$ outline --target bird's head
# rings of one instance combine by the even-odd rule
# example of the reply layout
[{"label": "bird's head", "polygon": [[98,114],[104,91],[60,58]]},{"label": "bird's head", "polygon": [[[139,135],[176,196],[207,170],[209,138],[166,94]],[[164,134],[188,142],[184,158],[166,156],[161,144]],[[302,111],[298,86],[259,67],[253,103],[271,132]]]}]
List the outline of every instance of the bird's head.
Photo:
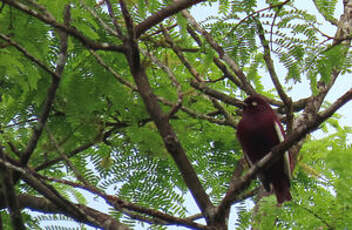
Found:
[{"label": "bird's head", "polygon": [[262,97],[258,95],[254,95],[246,98],[244,102],[243,112],[246,114],[247,113],[255,113],[267,111],[272,111],[271,107],[270,106],[266,100]]}]

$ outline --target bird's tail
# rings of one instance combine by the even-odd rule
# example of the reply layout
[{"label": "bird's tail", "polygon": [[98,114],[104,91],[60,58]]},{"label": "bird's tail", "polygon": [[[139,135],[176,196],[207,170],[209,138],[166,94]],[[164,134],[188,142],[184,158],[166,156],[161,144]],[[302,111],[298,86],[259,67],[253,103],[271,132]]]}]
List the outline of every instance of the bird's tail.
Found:
[{"label": "bird's tail", "polygon": [[288,178],[284,177],[280,177],[273,180],[272,183],[277,200],[278,204],[282,204],[285,201],[290,201],[292,198],[289,188],[290,188],[290,183]]}]

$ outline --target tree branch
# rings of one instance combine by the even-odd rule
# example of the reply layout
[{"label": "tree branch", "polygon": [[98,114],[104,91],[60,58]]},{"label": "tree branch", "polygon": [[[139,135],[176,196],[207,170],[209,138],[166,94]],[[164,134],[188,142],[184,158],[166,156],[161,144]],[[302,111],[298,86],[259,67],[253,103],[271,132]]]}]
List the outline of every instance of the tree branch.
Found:
[{"label": "tree branch", "polygon": [[254,12],[253,12],[245,17],[239,21],[235,27],[231,30],[231,32],[236,30],[239,25],[240,25],[249,18],[253,17],[253,16],[258,14],[264,11],[273,9],[274,8],[281,7],[285,5],[290,2],[290,0],[286,0],[286,1],[280,3],[274,4],[269,4],[271,5],[265,8],[263,8]]},{"label": "tree branch", "polygon": [[[192,117],[198,119],[206,120],[212,123],[214,123],[220,125],[228,125],[227,121],[225,120],[220,120],[212,117],[208,115],[202,114],[199,113],[187,107],[181,105],[180,109]],[[166,99],[159,96],[157,96],[158,101],[159,101],[164,104],[172,107],[176,105],[172,102],[167,100]]]},{"label": "tree branch", "polygon": [[209,96],[213,97],[227,104],[232,105],[237,107],[242,108],[244,104],[243,103],[242,101],[215,90],[208,87],[207,87],[205,83],[195,81],[191,81],[191,86],[195,88]]},{"label": "tree branch", "polygon": [[69,201],[60,195],[58,191],[51,186],[34,177],[29,169],[20,167],[13,164],[2,159],[0,159],[0,165],[4,167],[8,170],[12,170],[16,171],[25,182],[30,186],[52,202],[61,210],[68,215],[73,217],[81,222],[86,222],[95,223],[99,226],[94,218],[88,215],[81,209],[80,209]]},{"label": "tree branch", "polygon": [[146,31],[152,27],[163,21],[166,18],[194,5],[204,1],[206,0],[191,0],[193,1],[185,0],[177,0],[179,1],[174,1],[174,3],[173,4],[168,6],[153,14],[147,18],[141,23],[136,26],[136,38],[137,38]]},{"label": "tree branch", "polygon": [[[107,24],[96,12],[85,4],[84,3],[82,0],[80,0],[80,4],[88,11],[89,11],[91,15],[97,19],[99,23],[103,26],[106,31],[117,37],[121,38],[120,35],[117,31],[116,26],[115,27],[116,31]],[[108,0],[107,2],[109,2]],[[115,22],[114,23],[115,25]]]},{"label": "tree branch", "polygon": [[121,83],[122,84],[134,91],[137,91],[137,88],[128,81],[126,80],[122,77],[108,65],[107,65],[101,57],[101,56],[97,54],[94,50],[90,50],[90,52],[96,59],[101,66],[102,66],[115,77],[115,79]]},{"label": "tree branch", "polygon": [[78,170],[71,162],[67,156],[65,154],[61,147],[57,142],[55,138],[51,132],[49,128],[47,128],[47,130],[50,140],[55,147],[57,151],[60,155],[66,164],[72,171],[76,178],[83,183],[83,184],[88,185],[88,183]]},{"label": "tree branch", "polygon": [[[198,72],[190,63],[183,54],[179,47],[176,46],[167,30],[161,25],[165,39],[170,45],[173,50],[183,64],[189,71],[193,76],[195,78],[194,82],[200,82],[200,83],[204,82],[204,80],[202,76]],[[214,106],[220,110],[223,114],[228,124],[234,127],[235,127],[235,123],[234,120],[230,114],[223,108],[221,104],[217,102],[214,98],[208,95]]]},{"label": "tree branch", "polygon": [[166,42],[169,43],[172,49],[182,63],[188,70],[196,80],[200,82],[204,80],[202,78],[200,75],[196,70],[190,63],[183,54],[179,48],[175,44],[172,40],[170,35],[167,31],[163,26],[161,26]]},{"label": "tree branch", "polygon": [[112,21],[116,31],[118,37],[123,40],[124,38],[123,33],[122,35],[122,31],[116,19],[116,17],[111,4],[110,0],[105,0],[105,2],[107,6],[109,14],[110,17]]},{"label": "tree branch", "polygon": [[269,44],[265,37],[264,30],[263,26],[258,18],[254,18],[255,21],[257,26],[257,29],[261,43],[264,49],[264,60],[268,69],[271,79],[281,99],[284,103],[285,108],[286,106],[287,122],[287,134],[291,133],[293,125],[293,105],[292,100],[286,93],[283,87],[280,82],[276,72],[275,70],[274,63],[271,57],[271,54]]},{"label": "tree branch", "polygon": [[[5,203],[8,208],[10,214],[12,226],[15,230],[26,230],[23,220],[16,195],[16,194],[13,181],[12,170],[9,170],[2,166],[0,166],[1,178],[2,176],[1,184],[2,190],[0,194],[4,196]],[[6,158],[5,154],[3,151],[3,146],[0,145],[0,159],[4,160],[5,162]]]},{"label": "tree branch", "polygon": [[264,49],[264,60],[268,69],[271,79],[281,99],[287,107],[287,105],[290,104],[290,100],[291,101],[287,95],[283,87],[280,82],[276,72],[275,69],[273,61],[271,57],[271,54],[269,44],[265,37],[264,30],[264,29],[259,19],[255,18],[255,20],[257,27],[258,34],[262,45]]},{"label": "tree branch", "polygon": [[311,210],[312,209],[307,208],[302,205],[298,204],[299,203],[294,202],[294,204],[306,211],[310,214],[312,215],[319,220],[324,224],[325,224],[328,230],[331,230],[336,229],[330,225],[326,220],[316,213]]},{"label": "tree branch", "polygon": [[[55,204],[44,198],[27,194],[21,194],[17,196],[20,208],[27,208],[33,211],[37,211],[45,213],[57,214],[61,214],[68,215],[67,213],[58,208]],[[81,204],[75,204],[77,208],[82,210],[90,216],[94,216],[98,223],[90,222],[82,222],[84,223],[92,226],[101,228],[109,230],[129,230],[130,228],[124,224],[120,223],[113,218],[111,216],[93,209]],[[2,202],[0,208],[4,208],[6,207]],[[76,219],[77,221],[81,222],[83,221]],[[76,217],[70,216],[74,218]]]},{"label": "tree branch", "polygon": [[[132,36],[130,34],[128,39],[125,43],[125,48],[128,49],[126,53],[126,58],[127,58],[131,73],[136,83],[139,92],[143,100],[147,110],[154,122],[162,138],[166,148],[173,158],[180,171],[187,186],[190,190],[192,195],[201,211],[207,216],[213,211],[213,206],[209,198],[199,180],[190,162],[186,156],[186,154],[173,129],[169,122],[168,118],[162,111],[157,98],[153,92],[148,80],[145,70],[140,62],[139,51],[138,45]],[[123,11],[127,22],[130,24],[128,16],[128,12]]]},{"label": "tree branch", "polygon": [[[156,125],[162,138],[166,148],[169,152],[173,158],[181,173],[186,184],[190,190],[199,207],[205,215],[209,212],[212,207],[212,205],[208,196],[205,192],[191,164],[187,158],[183,148],[180,143],[174,131],[167,118],[163,113],[160,106],[157,101],[157,99],[152,90],[145,72],[140,63],[136,63],[133,61],[129,61],[130,69],[134,78],[139,91],[144,102],[148,112]],[[138,55],[137,51],[132,52],[127,52],[133,55]],[[133,60],[136,58],[129,57],[128,60]]]},{"label": "tree branch", "polygon": [[[50,15],[46,14],[44,15],[32,9],[18,1],[6,0],[2,0],[2,2],[14,7],[19,10],[22,11],[27,14],[37,18],[43,22],[52,26],[55,28],[60,29],[66,32],[80,41],[87,47],[90,49],[97,50],[105,50],[121,52],[125,52],[124,47],[115,45],[104,42],[105,43],[100,43],[92,40],[83,35],[79,30],[72,26],[67,26],[56,21],[54,17]],[[42,8],[42,6],[37,5],[37,7]]]},{"label": "tree branch", "polygon": [[181,107],[182,106],[183,94],[181,87],[181,86],[177,80],[175,75],[174,74],[168,66],[164,64],[159,60],[152,54],[149,52],[145,51],[141,49],[141,51],[143,54],[143,55],[147,56],[160,68],[168,75],[171,81],[176,88],[176,90],[178,97],[177,101],[172,107],[168,115],[169,118],[171,118]]},{"label": "tree branch", "polygon": [[[111,205],[113,207],[117,210],[132,218],[140,220],[144,222],[152,224],[167,225],[178,225],[187,227],[191,227],[197,229],[208,229],[206,226],[196,223],[190,220],[176,217],[170,215],[153,209],[143,207],[134,203],[123,200],[116,196],[109,195],[93,186],[89,185],[84,185],[77,183],[61,179],[51,178],[39,175],[37,176],[43,179],[60,183],[85,190],[101,197],[105,200],[107,204]],[[145,217],[140,215],[136,215],[135,212],[153,217],[153,219]]]},{"label": "tree branch", "polygon": [[238,64],[233,61],[227,54],[221,46],[217,43],[216,42],[208,32],[202,28],[190,14],[185,10],[183,10],[182,13],[183,15],[187,20],[195,29],[197,31],[203,35],[203,36],[212,47],[218,54],[220,59],[221,59],[227,63],[231,69],[236,75],[240,80],[242,84],[241,88],[249,95],[251,95],[256,94],[256,93],[253,87],[251,86],[244,73],[238,65]]},{"label": "tree branch", "polygon": [[[95,144],[96,144],[97,140],[95,138],[93,141],[89,142],[78,147],[67,154],[68,159],[69,158],[72,157],[85,150],[91,147]],[[64,160],[62,157],[62,156],[55,158],[51,160],[45,162],[35,168],[35,171],[40,171],[47,168]],[[99,136],[100,138],[100,135]]]},{"label": "tree branch", "polygon": [[136,33],[135,28],[132,17],[131,16],[124,1],[125,0],[119,0],[120,4],[121,11],[124,18],[124,19],[126,26],[128,35],[128,39],[131,40],[137,39],[136,38]]},{"label": "tree branch", "polygon": [[[68,37],[67,33],[58,30],[58,34],[60,38],[60,53],[59,53],[56,65],[55,74],[56,77],[52,78],[52,83],[48,90],[46,100],[44,104],[38,120],[38,124],[34,127],[32,136],[25,149],[22,155],[20,160],[22,165],[26,165],[28,162],[38,142],[43,130],[47,120],[56,95],[56,92],[59,86],[61,76],[63,72],[67,57]],[[66,26],[69,25],[71,19],[70,12],[70,5],[66,5],[64,13],[64,22]]]},{"label": "tree branch", "polygon": [[48,73],[54,78],[59,78],[59,77],[56,72],[55,72],[50,69],[41,61],[32,55],[23,47],[17,43],[9,37],[4,34],[0,33],[0,38],[8,42],[8,43],[14,47],[23,54],[23,55],[36,64],[41,68]]},{"label": "tree branch", "polygon": [[[330,81],[328,82],[321,80],[317,83],[319,92],[316,96],[308,97],[304,109],[304,111],[300,117],[296,119],[293,125],[293,129],[295,129],[306,125],[304,124],[308,121],[314,120],[316,115],[320,109],[323,102],[326,96],[330,90],[333,86],[340,73],[338,66],[334,66],[336,67],[332,68]],[[338,23],[338,28],[333,42],[331,48],[338,44],[342,43],[346,48],[341,56],[346,56],[351,40],[346,39],[350,34],[352,30],[352,21],[351,0],[343,1],[344,5],[344,14],[342,14]],[[299,150],[303,143],[301,142],[294,146],[294,151],[291,151],[293,159],[293,167],[295,164],[298,156]],[[329,48],[324,51],[325,53]]]}]

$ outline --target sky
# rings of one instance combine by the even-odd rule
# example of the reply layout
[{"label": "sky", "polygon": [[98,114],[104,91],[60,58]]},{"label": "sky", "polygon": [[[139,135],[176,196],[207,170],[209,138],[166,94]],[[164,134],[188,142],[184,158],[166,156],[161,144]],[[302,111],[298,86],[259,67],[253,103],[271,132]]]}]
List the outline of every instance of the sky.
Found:
[{"label": "sky", "polygon": [[[339,77],[332,91],[328,94],[327,99],[332,102],[342,95],[345,92],[352,87],[351,75],[344,75]],[[212,7],[208,7],[197,5],[191,9],[191,14],[196,18],[198,22],[202,21],[209,16],[217,14],[217,8],[215,3]],[[302,81],[302,83],[295,85],[293,90],[288,94],[295,100],[306,97],[310,95],[309,84],[307,81]],[[301,9],[305,9],[318,17],[318,21],[324,21],[315,9],[312,1],[302,0],[296,0],[296,6]],[[103,212],[107,213],[108,211],[107,207],[102,199],[94,199],[88,192],[82,192],[89,197],[89,206],[97,209]],[[352,116],[347,117],[352,109],[352,103],[348,103],[338,112],[343,115],[342,120],[341,119],[343,125],[347,125],[352,124]],[[199,213],[199,209],[193,200],[190,194],[187,194],[186,199],[186,205],[190,215]],[[334,36],[336,29],[328,23],[324,23],[318,27],[326,33],[332,36]],[[276,59],[275,64],[280,80],[285,78],[286,70],[280,67]],[[234,210],[237,207],[233,205],[229,225],[234,226],[236,220],[236,216]],[[342,12],[342,0],[340,0],[336,11],[334,17],[338,19]],[[266,76],[265,85],[268,88],[272,88],[273,86],[267,73],[263,72],[263,75]],[[170,230],[182,230],[187,228],[177,227],[169,227]],[[144,225],[144,227],[140,226],[136,227],[137,230],[146,230],[148,225]],[[80,225],[68,225],[71,227],[77,227]]]}]

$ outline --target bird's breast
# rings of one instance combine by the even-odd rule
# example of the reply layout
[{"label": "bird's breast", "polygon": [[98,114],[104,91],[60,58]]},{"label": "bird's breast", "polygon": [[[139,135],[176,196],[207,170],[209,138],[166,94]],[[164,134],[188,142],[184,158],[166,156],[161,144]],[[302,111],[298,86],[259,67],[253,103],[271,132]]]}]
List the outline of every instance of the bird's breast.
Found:
[{"label": "bird's breast", "polygon": [[275,120],[274,120],[269,116],[255,116],[251,117],[248,117],[242,120],[238,126],[238,136],[240,140],[242,146],[245,152],[253,163],[259,160],[264,156],[270,151],[272,147],[279,143],[280,141],[277,135],[274,125]]}]

